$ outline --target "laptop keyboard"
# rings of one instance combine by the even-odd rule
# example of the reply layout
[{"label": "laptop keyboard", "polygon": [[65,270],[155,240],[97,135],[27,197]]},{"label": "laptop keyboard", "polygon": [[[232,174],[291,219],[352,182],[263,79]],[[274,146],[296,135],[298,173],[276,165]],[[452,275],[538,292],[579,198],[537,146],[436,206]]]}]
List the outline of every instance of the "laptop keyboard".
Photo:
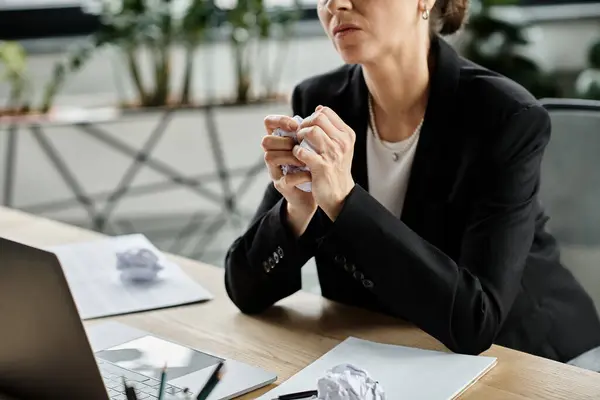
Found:
[{"label": "laptop keyboard", "polygon": [[[123,382],[123,376],[129,385],[135,387],[138,400],[150,399],[158,399],[158,392],[160,384],[159,380],[142,375],[117,366],[109,362],[103,360],[97,359],[98,366],[107,391],[111,400],[126,400]],[[183,389],[167,384],[165,386],[165,393],[175,395],[181,392]]]}]

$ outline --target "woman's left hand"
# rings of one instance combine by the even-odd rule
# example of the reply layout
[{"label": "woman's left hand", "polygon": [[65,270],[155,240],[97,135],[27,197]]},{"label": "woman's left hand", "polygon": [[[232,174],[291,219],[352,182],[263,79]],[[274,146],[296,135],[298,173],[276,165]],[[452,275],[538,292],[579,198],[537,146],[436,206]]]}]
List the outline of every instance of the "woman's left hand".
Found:
[{"label": "woman's left hand", "polygon": [[355,185],[351,172],[355,138],[355,133],[334,111],[327,107],[318,106],[313,114],[302,122],[297,133],[298,141],[307,140],[316,152],[312,152],[298,145],[294,147],[293,154],[309,168],[312,176],[312,192],[317,204],[328,216],[332,221],[336,219],[347,196]]}]

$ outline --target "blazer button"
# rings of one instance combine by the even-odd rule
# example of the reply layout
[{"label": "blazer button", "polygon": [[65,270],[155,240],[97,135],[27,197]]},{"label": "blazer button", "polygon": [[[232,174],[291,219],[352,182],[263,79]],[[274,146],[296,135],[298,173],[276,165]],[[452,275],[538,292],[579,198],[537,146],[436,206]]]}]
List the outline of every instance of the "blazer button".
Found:
[{"label": "blazer button", "polygon": [[283,258],[284,256],[284,252],[283,250],[279,245],[277,249],[277,253],[279,257],[279,258]]},{"label": "blazer button", "polygon": [[264,271],[267,273],[269,273],[271,270],[271,268],[269,264],[265,261],[262,263]]},{"label": "blazer button", "polygon": [[374,287],[374,283],[371,280],[365,279],[362,282],[364,287],[368,289],[372,289]]},{"label": "blazer button", "polygon": [[271,257],[268,258],[268,263],[271,269],[273,269],[275,265],[274,259]]},{"label": "blazer button", "polygon": [[274,252],[273,254],[273,258],[276,264],[279,262],[280,258],[277,252]]},{"label": "blazer button", "polygon": [[334,261],[339,264],[344,264],[346,261],[345,257],[341,255],[337,255],[334,257]]},{"label": "blazer button", "polygon": [[355,265],[351,263],[347,263],[344,265],[344,269],[348,272],[351,273],[355,272]]},{"label": "blazer button", "polygon": [[363,280],[364,276],[360,271],[355,271],[353,275],[356,280]]}]

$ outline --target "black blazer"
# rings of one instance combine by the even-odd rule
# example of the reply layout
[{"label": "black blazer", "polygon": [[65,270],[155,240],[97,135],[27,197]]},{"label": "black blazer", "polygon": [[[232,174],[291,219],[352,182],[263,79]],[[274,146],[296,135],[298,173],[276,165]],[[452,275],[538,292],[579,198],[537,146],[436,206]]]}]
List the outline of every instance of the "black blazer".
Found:
[{"label": "black blazer", "polygon": [[226,289],[233,302],[245,313],[258,313],[301,288],[301,267],[315,255],[322,295],[332,300],[381,311],[412,322],[456,352],[478,354],[494,343],[564,362],[600,344],[600,324],[593,303],[569,271],[561,266],[555,239],[545,231],[546,218],[538,200],[541,159],[551,131],[548,113],[526,90],[511,81],[463,59],[442,38],[434,38],[431,48],[437,64],[431,76],[430,97],[413,165],[401,220],[395,217],[368,193],[366,161],[366,137],[368,120],[367,89],[360,65],[346,65],[329,73],[305,80],[293,90],[293,113],[306,117],[320,104],[331,107],[356,133],[352,173],[356,183],[334,224],[319,208],[303,236],[296,241],[282,217],[286,202],[270,183],[248,231],[233,243],[226,257]]}]

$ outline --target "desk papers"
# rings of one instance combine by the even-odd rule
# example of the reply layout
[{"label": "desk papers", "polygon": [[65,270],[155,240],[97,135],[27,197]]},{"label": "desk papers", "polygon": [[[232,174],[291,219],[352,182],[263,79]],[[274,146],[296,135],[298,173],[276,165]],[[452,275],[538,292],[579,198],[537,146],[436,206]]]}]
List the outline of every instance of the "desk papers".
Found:
[{"label": "desk papers", "polygon": [[262,396],[257,400],[270,400],[280,395],[317,389],[317,382],[329,369],[341,364],[352,364],[368,372],[371,377],[380,383],[387,399],[392,400],[447,400],[454,399],[495,365],[497,359],[492,357],[461,355],[378,343],[350,337],[276,388]]},{"label": "desk papers", "polygon": [[[82,320],[169,307],[209,300],[213,298],[212,294],[185,274],[179,266],[166,258],[143,234],[133,234],[102,239],[94,241],[54,246],[45,249],[56,254],[60,261]],[[116,267],[116,254],[134,248],[146,248],[154,253],[163,267],[156,279],[150,282],[130,282],[121,278],[121,272]]]}]

